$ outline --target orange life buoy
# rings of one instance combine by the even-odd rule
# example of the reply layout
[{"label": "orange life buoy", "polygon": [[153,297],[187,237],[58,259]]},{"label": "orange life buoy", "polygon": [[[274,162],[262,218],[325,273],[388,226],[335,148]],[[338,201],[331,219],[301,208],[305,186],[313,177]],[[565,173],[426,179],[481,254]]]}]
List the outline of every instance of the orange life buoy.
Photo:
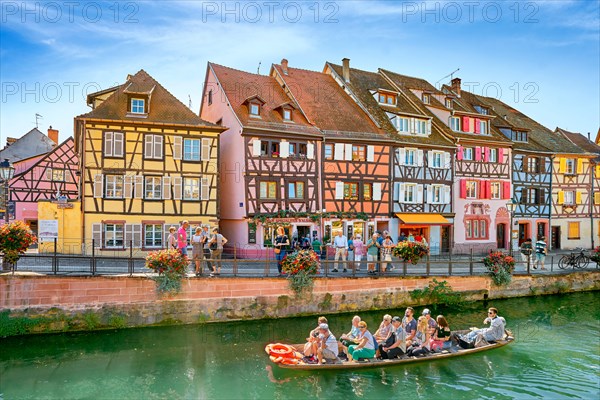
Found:
[{"label": "orange life buoy", "polygon": [[272,344],[267,346],[266,350],[268,349],[269,354],[273,356],[290,358],[294,356],[295,350],[292,346],[287,345],[279,343],[275,343],[277,344]]},{"label": "orange life buoy", "polygon": [[299,360],[295,358],[289,358],[281,357],[281,359],[279,362],[279,363],[287,365],[295,365],[299,363]]}]

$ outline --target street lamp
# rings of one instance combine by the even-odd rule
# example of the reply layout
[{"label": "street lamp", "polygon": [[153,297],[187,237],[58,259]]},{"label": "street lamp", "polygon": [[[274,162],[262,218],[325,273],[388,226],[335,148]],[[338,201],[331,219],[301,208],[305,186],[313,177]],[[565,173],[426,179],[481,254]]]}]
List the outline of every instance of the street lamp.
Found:
[{"label": "street lamp", "polygon": [[12,164],[8,159],[3,160],[5,161],[0,162],[0,180],[2,180],[4,185],[4,194],[5,216],[5,221],[8,225],[9,221],[9,213],[8,209],[9,201],[9,181],[13,178],[15,169]]},{"label": "street lamp", "polygon": [[507,209],[510,214],[510,218],[509,237],[509,253],[512,257],[513,251],[512,238],[513,222],[514,212],[516,208],[517,204],[512,200],[514,199],[510,199],[506,204]]}]

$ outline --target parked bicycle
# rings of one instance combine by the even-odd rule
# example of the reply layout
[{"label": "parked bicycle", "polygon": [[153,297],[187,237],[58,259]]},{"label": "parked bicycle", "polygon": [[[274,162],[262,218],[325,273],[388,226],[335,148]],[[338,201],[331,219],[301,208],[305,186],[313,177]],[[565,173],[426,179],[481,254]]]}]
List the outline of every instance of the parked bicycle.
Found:
[{"label": "parked bicycle", "polygon": [[563,255],[558,262],[558,266],[560,269],[564,269],[570,266],[574,267],[572,269],[578,268],[582,269],[587,267],[589,265],[590,259],[583,248],[575,248],[576,252],[573,252],[569,254]]}]

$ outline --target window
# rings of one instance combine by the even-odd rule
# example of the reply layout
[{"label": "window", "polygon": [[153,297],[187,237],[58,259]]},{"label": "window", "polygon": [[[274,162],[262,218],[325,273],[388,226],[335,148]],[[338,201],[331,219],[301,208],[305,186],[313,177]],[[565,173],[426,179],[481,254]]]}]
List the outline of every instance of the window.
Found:
[{"label": "window", "polygon": [[200,182],[199,178],[189,178],[185,177],[183,180],[183,200],[200,200]]},{"label": "window", "polygon": [[373,190],[372,183],[363,183],[363,200],[368,201],[372,200],[373,192]]},{"label": "window", "polygon": [[352,148],[352,160],[355,161],[365,161],[366,159],[366,146],[362,145],[353,145]]},{"label": "window", "polygon": [[417,151],[414,149],[407,149],[409,148],[405,149],[405,160],[404,165],[411,166],[416,166],[417,164],[417,156],[416,158]]},{"label": "window", "polygon": [[104,132],[104,157],[123,157],[124,153],[123,149],[124,145],[124,134],[121,132]]},{"label": "window", "polygon": [[467,181],[466,184],[466,198],[470,199],[474,199],[477,198],[477,181]]},{"label": "window", "polygon": [[490,185],[491,193],[491,199],[501,199],[501,183],[499,182],[491,182],[491,187]]},{"label": "window", "polygon": [[292,119],[292,110],[290,109],[283,109],[283,120],[286,121],[291,121]]},{"label": "window", "polygon": [[453,103],[452,99],[448,98],[446,98],[445,101],[445,106],[450,109],[454,108],[453,107]]},{"label": "window", "polygon": [[211,105],[213,100],[213,93],[212,88],[210,91],[209,89],[208,96],[208,105]]},{"label": "window", "polygon": [[575,174],[576,168],[576,160],[572,158],[567,158],[566,161],[566,166],[565,173],[568,174]]},{"label": "window", "polygon": [[358,200],[358,183],[352,182],[348,182],[350,183],[344,183],[344,199],[347,200]]},{"label": "window", "polygon": [[163,159],[163,136],[147,134],[145,137],[145,147],[144,154],[145,158],[150,159]]},{"label": "window", "polygon": [[492,163],[498,162],[498,150],[494,148],[490,148],[489,151],[489,162],[494,162]]},{"label": "window", "polygon": [[124,224],[104,224],[104,248],[123,248],[124,241],[123,232]]},{"label": "window", "polygon": [[580,222],[568,222],[568,238],[569,240],[573,240],[580,239]]},{"label": "window", "polygon": [[396,125],[396,129],[400,132],[409,132],[409,119],[407,118],[402,117],[398,117],[395,119]]},{"label": "window", "polygon": [[249,106],[249,112],[250,116],[254,116],[255,117],[260,116],[260,105],[256,103],[250,103]]},{"label": "window", "polygon": [[183,142],[184,153],[183,154],[183,159],[186,161],[200,161],[200,151],[201,141],[198,139],[184,139]]},{"label": "window", "polygon": [[415,119],[415,133],[418,134],[427,134],[427,125],[428,121],[421,120]]},{"label": "window", "polygon": [[378,97],[379,104],[380,103],[384,104],[395,105],[396,103],[396,95],[394,94],[379,92]]},{"label": "window", "polygon": [[479,130],[480,134],[488,134],[488,122],[486,121],[480,120],[479,123]]},{"label": "window", "polygon": [[162,181],[161,177],[151,177],[145,176],[145,199],[152,199],[156,200],[162,198],[161,194],[162,188],[161,181]]},{"label": "window", "polygon": [[431,201],[434,204],[440,204],[444,203],[444,186],[442,185],[432,185],[431,188],[432,188]]},{"label": "window", "polygon": [[422,95],[422,99],[423,103],[428,104],[430,103],[430,96],[431,95],[423,93],[425,94]]},{"label": "window", "polygon": [[262,140],[261,143],[261,156],[264,156],[279,157],[280,153],[280,142],[278,141],[268,141]]},{"label": "window", "polygon": [[470,219],[465,221],[466,227],[466,239],[476,240],[487,239],[488,237],[488,233],[487,231],[488,227],[487,220],[474,219]]},{"label": "window", "polygon": [[538,204],[538,189],[526,189],[525,192],[525,198],[524,200],[526,204]]},{"label": "window", "polygon": [[144,114],[145,112],[145,101],[146,100],[142,99],[133,98],[132,100],[131,98],[131,112],[135,114]]},{"label": "window", "polygon": [[305,185],[304,182],[289,182],[288,185],[288,198],[291,199],[304,199],[305,195],[304,194],[304,189]]},{"label": "window", "polygon": [[118,199],[123,198],[123,176],[119,175],[106,175],[104,179],[105,179],[105,198],[114,198]]},{"label": "window", "polygon": [[459,117],[451,117],[450,120],[450,127],[453,131],[458,132],[462,131],[461,130],[461,121]]},{"label": "window", "polygon": [[65,170],[63,169],[52,169],[51,172],[52,172],[51,179],[53,181],[61,181],[59,182],[65,181]]},{"label": "window", "polygon": [[564,191],[564,200],[563,204],[566,205],[574,205],[575,203],[575,192],[573,191]]},{"label": "window", "polygon": [[428,167],[437,168],[442,168],[444,165],[444,153],[435,151],[432,154],[432,163],[433,164]]},{"label": "window", "polygon": [[463,150],[463,160],[473,160],[473,148],[471,148],[465,147]]},{"label": "window", "polygon": [[163,228],[162,224],[149,224],[144,226],[144,247],[149,248],[158,248],[162,247]]},{"label": "window", "polygon": [[260,184],[260,194],[259,194],[261,199],[277,199],[277,195],[276,191],[277,187],[277,183],[273,181],[261,181]]},{"label": "window", "polygon": [[415,203],[417,202],[417,198],[416,194],[417,186],[416,184],[407,184],[405,185],[404,198],[404,203]]},{"label": "window", "polygon": [[333,160],[333,144],[326,144],[324,148],[324,156],[325,160]]},{"label": "window", "polygon": [[539,173],[539,159],[536,157],[527,157],[526,160],[526,172],[531,173]]}]

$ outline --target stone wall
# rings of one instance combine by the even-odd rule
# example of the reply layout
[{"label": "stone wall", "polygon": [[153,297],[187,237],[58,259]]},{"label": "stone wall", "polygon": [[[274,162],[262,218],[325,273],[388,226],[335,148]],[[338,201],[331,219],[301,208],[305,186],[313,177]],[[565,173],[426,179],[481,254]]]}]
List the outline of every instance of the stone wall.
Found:
[{"label": "stone wall", "polygon": [[[68,277],[1,275],[0,280],[0,336],[31,333],[128,327],[167,324],[187,324],[252,319],[288,317],[315,314],[396,308],[417,304],[410,296],[410,291],[427,286],[433,278],[405,277],[316,279],[313,295],[308,298],[298,299],[288,290],[286,279],[268,278],[195,278],[184,281],[182,292],[175,296],[161,297],[156,294],[154,281],[144,277]],[[438,281],[445,280],[454,290],[462,292],[468,300],[492,299],[600,289],[600,271],[555,275],[515,276],[509,286],[496,288],[488,277],[436,277]]]}]

